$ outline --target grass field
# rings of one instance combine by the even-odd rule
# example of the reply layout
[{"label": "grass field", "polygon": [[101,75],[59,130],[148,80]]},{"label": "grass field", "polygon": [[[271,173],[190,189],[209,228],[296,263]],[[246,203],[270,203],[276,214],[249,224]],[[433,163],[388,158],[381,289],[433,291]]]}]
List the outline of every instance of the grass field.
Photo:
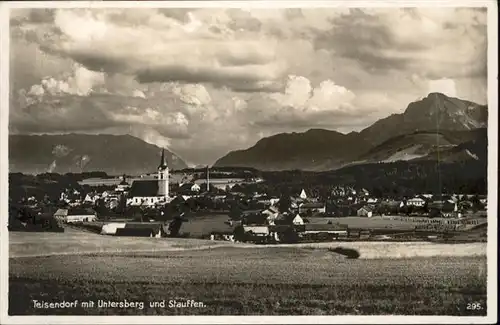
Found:
[{"label": "grass field", "polygon": [[[484,244],[455,246],[426,243],[396,243],[396,253],[391,253],[391,243],[346,243],[341,245],[359,249],[362,259],[350,260],[327,250],[337,243],[293,246],[258,246],[230,244],[188,239],[162,239],[109,237],[75,231],[61,234],[25,233],[10,233],[10,251],[9,315],[81,314],[108,315],[202,314],[207,315],[283,315],[292,314],[315,315],[380,314],[424,315],[486,315],[486,261]],[[112,301],[137,300],[145,303],[144,309],[71,308],[67,309],[34,309],[32,299],[49,302],[78,300],[83,301],[103,299]],[[204,302],[205,308],[176,308],[148,307],[149,301],[192,300]],[[479,302],[482,310],[469,311],[465,308],[469,302]],[[409,252],[430,251],[422,256]],[[79,250],[87,253],[71,254]]]}]

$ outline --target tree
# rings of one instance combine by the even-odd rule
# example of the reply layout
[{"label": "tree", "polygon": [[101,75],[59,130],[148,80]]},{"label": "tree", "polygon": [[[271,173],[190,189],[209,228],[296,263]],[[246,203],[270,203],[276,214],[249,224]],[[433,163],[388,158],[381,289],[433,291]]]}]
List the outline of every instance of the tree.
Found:
[{"label": "tree", "polygon": [[171,221],[168,227],[168,229],[170,232],[170,236],[172,237],[176,237],[179,235],[183,220],[182,216],[178,215]]},{"label": "tree", "polygon": [[231,205],[230,214],[229,212],[229,217],[233,220],[239,220],[241,216],[242,211],[237,202],[235,202]]},{"label": "tree", "polygon": [[237,225],[239,226],[236,226],[233,232],[234,237],[235,241],[241,242],[245,241],[245,234],[244,227],[241,225]]},{"label": "tree", "polygon": [[291,199],[289,195],[285,194],[283,195],[282,195],[278,203],[278,208],[279,212],[283,213],[288,212],[291,206]]}]

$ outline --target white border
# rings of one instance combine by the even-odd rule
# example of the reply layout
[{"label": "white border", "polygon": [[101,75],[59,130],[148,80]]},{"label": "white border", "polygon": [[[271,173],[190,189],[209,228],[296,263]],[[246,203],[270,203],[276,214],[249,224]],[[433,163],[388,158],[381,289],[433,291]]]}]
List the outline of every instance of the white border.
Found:
[{"label": "white border", "polygon": [[285,324],[322,324],[335,323],[358,324],[370,323],[375,324],[393,324],[397,323],[420,324],[474,324],[492,324],[497,322],[497,197],[498,182],[497,178],[498,158],[497,154],[498,142],[498,79],[498,43],[497,39],[498,19],[498,9],[494,0],[437,0],[403,1],[399,0],[369,1],[347,1],[334,0],[330,1],[173,1],[164,2],[158,1],[125,2],[121,1],[111,2],[74,1],[60,2],[0,2],[0,74],[0,206],[3,212],[7,210],[8,204],[8,144],[9,68],[9,49],[9,8],[42,8],[46,7],[61,8],[135,8],[139,7],[176,8],[193,8],[197,7],[214,8],[236,8],[243,7],[250,8],[357,7],[488,7],[488,144],[488,241],[487,245],[488,263],[487,303],[489,314],[485,317],[425,316],[154,316],[7,316],[8,299],[7,295],[8,281],[8,234],[7,230],[8,214],[2,212],[0,220],[0,324],[181,324],[258,324],[262,323]]}]

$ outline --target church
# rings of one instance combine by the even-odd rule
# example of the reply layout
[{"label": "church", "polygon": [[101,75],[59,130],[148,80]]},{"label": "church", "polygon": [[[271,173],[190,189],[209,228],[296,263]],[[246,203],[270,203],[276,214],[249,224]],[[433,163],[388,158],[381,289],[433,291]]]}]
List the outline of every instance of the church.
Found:
[{"label": "church", "polygon": [[166,162],[164,149],[162,149],[161,158],[157,171],[157,175],[156,179],[140,180],[134,180],[129,191],[129,197],[127,200],[127,205],[138,206],[150,206],[161,205],[167,203],[171,200],[169,196],[169,169]]}]

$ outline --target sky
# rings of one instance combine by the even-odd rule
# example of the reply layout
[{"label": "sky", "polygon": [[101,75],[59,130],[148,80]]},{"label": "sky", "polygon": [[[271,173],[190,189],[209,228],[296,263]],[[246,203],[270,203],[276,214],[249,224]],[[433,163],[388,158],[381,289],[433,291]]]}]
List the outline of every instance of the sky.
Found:
[{"label": "sky", "polygon": [[258,9],[218,8],[180,8],[74,9],[12,9],[10,15],[10,90],[9,133],[14,134],[42,134],[81,133],[129,134],[173,151],[190,165],[210,164],[231,150],[250,148],[261,138],[283,132],[302,132],[312,128],[322,128],[346,133],[361,130],[381,118],[404,111],[408,105],[434,91],[483,104],[487,103],[487,59],[486,10],[479,8],[274,8]]}]

